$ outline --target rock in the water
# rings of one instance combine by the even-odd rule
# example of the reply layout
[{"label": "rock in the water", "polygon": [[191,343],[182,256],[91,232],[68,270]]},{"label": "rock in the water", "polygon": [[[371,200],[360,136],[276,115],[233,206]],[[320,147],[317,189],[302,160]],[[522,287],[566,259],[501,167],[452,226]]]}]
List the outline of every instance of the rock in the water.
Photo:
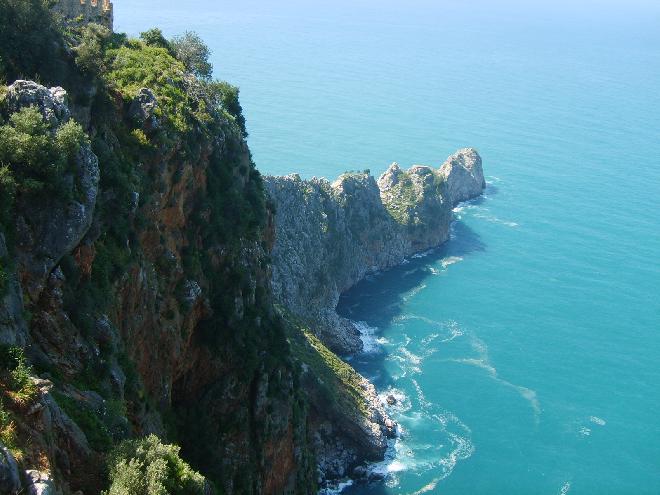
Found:
[{"label": "rock in the water", "polygon": [[4,445],[0,444],[0,493],[11,495],[19,493],[21,489],[21,485],[18,464],[10,451]]},{"label": "rock in the water", "polygon": [[474,148],[466,148],[460,150],[448,158],[440,169],[440,173],[446,181],[448,193],[452,207],[459,203],[479,196],[485,188],[486,184],[482,167],[482,159]]},{"label": "rock in the water", "polygon": [[386,401],[388,405],[394,405],[397,403],[397,399],[394,397],[395,396],[391,394],[387,396]]}]

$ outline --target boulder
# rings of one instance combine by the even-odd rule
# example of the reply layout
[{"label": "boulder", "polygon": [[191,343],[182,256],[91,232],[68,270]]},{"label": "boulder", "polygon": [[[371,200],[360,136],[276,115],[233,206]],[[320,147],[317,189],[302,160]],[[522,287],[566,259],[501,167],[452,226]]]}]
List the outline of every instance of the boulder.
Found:
[{"label": "boulder", "polygon": [[0,444],[0,493],[11,495],[19,493],[21,489],[21,485],[18,464],[10,451],[4,445]]},{"label": "boulder", "polygon": [[[74,170],[65,176],[63,183],[68,184],[70,196],[76,199],[68,200],[52,197],[43,204],[35,205],[24,202],[17,204],[17,211],[21,213],[16,217],[16,245],[24,289],[34,300],[40,295],[51,272],[65,254],[70,253],[79,243],[91,226],[98,193],[100,174],[98,159],[91,149],[90,144],[83,144],[76,157]],[[71,115],[67,105],[67,94],[61,87],[47,88],[32,81],[19,80],[9,86],[6,98],[6,107],[12,113],[26,107],[37,106],[53,130],[68,121]]]},{"label": "boulder", "polygon": [[147,88],[141,88],[131,103],[129,109],[129,117],[138,123],[151,128],[156,128],[160,125],[156,115],[156,110],[158,106],[157,98],[151,90]]},{"label": "boulder", "polygon": [[27,482],[26,491],[27,495],[56,495],[55,486],[48,473],[42,472],[35,470],[26,470],[25,475]]},{"label": "boulder", "polygon": [[71,113],[68,107],[68,99],[66,91],[60,87],[47,88],[33,81],[22,80],[18,80],[8,87],[7,93],[5,99],[5,103],[7,110],[11,113],[17,112],[22,108],[35,106],[39,108],[45,120],[54,128],[68,121],[71,116]]}]

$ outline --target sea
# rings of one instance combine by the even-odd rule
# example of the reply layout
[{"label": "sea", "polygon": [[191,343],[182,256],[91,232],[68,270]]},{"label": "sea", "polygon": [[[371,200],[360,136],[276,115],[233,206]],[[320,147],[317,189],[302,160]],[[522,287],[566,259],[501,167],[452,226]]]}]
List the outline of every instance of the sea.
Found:
[{"label": "sea", "polygon": [[390,443],[386,461],[369,467],[379,482],[339,486],[344,494],[549,495],[660,495],[660,2],[637,0],[537,0],[405,0],[261,0],[114,0],[116,29],[133,35],[158,25],[168,37],[195,30],[210,45],[215,76],[239,86],[254,159],[262,173],[334,177],[347,170],[368,169],[377,176],[394,160],[405,167],[415,164],[438,166],[459,147],[476,147],[482,155],[487,184],[483,197],[457,206],[450,241],[389,271],[369,277],[342,297],[338,311],[359,324],[366,350],[350,362],[374,382],[383,398],[392,395],[397,403],[387,407],[400,426],[400,437]]}]

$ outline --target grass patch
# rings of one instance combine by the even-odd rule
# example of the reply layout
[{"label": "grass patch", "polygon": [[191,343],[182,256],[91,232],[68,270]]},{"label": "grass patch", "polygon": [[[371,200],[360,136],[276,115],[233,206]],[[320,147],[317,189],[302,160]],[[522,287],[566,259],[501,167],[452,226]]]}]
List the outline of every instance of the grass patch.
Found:
[{"label": "grass patch", "polygon": [[54,390],[53,395],[58,404],[77,425],[78,425],[85,435],[91,447],[95,450],[103,452],[109,451],[112,446],[112,437],[108,428],[100,417],[79,401]]},{"label": "grass patch", "polygon": [[308,329],[301,325],[293,323],[289,327],[289,338],[293,355],[300,363],[309,367],[312,373],[318,380],[321,392],[327,400],[328,406],[338,407],[342,412],[357,411],[364,416],[368,414],[368,407],[361,384],[364,379],[350,365],[343,361],[329,349]]}]

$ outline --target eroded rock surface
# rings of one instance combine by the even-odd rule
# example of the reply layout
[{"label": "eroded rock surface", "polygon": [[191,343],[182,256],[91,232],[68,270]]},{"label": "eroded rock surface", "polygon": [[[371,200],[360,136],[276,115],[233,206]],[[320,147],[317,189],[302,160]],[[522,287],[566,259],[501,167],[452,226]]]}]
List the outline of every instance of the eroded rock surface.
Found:
[{"label": "eroded rock surface", "polygon": [[320,337],[332,349],[342,354],[358,353],[362,348],[359,332],[352,323],[338,316],[335,310],[340,295],[370,273],[390,268],[402,262],[406,257],[438,246],[448,239],[453,206],[457,203],[480,195],[485,185],[480,157],[476,151],[468,148],[459,151],[450,157],[440,169],[416,165],[405,171],[396,162],[376,181],[370,174],[348,172],[332,183],[325,179],[302,180],[298,175],[265,178],[267,189],[276,207],[276,237],[273,252],[273,289],[276,299],[298,316],[315,323]]}]

